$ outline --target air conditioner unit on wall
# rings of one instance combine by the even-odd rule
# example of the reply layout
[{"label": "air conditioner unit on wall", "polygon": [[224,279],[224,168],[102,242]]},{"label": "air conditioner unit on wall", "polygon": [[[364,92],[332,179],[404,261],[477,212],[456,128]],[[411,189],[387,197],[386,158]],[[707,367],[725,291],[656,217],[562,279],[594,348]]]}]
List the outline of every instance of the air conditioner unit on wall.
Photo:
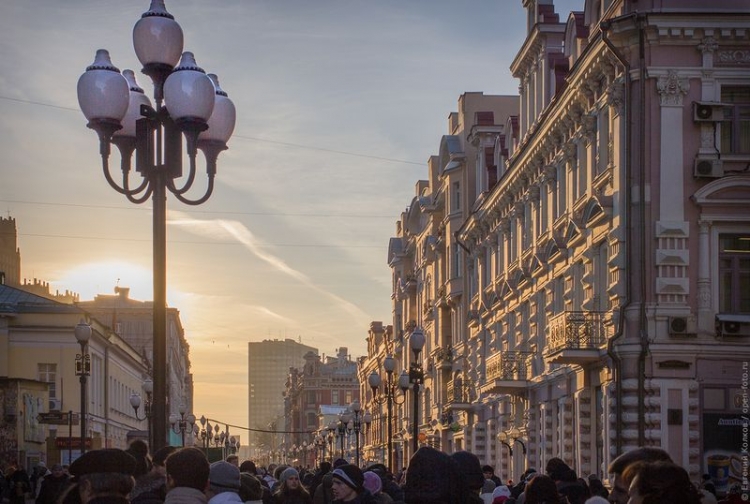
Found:
[{"label": "air conditioner unit on wall", "polygon": [[694,122],[718,122],[724,120],[724,109],[725,105],[721,103],[711,102],[694,102]]},{"label": "air conditioner unit on wall", "polygon": [[737,337],[750,337],[750,323],[739,321],[725,320],[720,322],[719,329],[719,336],[730,338]]},{"label": "air conditioner unit on wall", "polygon": [[694,177],[699,178],[719,178],[724,176],[723,163],[721,159],[705,158],[697,157],[694,162]]},{"label": "air conditioner unit on wall", "polygon": [[50,398],[49,401],[49,406],[48,410],[51,411],[60,411],[61,407],[61,400],[56,398]]},{"label": "air conditioner unit on wall", "polygon": [[697,331],[696,323],[694,317],[688,316],[680,316],[678,317],[669,317],[668,322],[668,331],[670,335],[678,336],[695,335]]}]

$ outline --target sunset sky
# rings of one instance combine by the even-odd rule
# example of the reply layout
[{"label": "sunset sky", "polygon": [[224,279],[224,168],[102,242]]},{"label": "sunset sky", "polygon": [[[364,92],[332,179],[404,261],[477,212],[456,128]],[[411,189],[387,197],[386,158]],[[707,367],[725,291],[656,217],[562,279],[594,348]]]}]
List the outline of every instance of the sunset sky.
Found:
[{"label": "sunset sky", "polygon": [[[391,322],[390,271],[386,262],[388,239],[395,234],[395,222],[413,198],[416,181],[427,177],[426,160],[438,150],[441,136],[447,133],[447,120],[462,93],[517,94],[518,83],[507,70],[525,36],[525,16],[521,0],[368,0],[166,0],[166,5],[185,33],[185,48],[207,72],[215,73],[237,108],[237,125],[228,150],[220,155],[214,197],[198,208],[168,199],[168,303],[179,310],[190,346],[196,390],[196,414],[239,425],[247,424],[247,341],[291,337],[330,355],[345,345],[354,358],[366,352],[365,339],[371,321]],[[53,290],[78,292],[82,300],[113,293],[114,286],[130,287],[133,299],[151,300],[152,237],[151,202],[134,206],[110,188],[102,173],[96,136],[77,107],[76,82],[99,48],[108,49],[117,68],[134,70],[141,86],[151,95],[151,81],[143,74],[132,47],[132,27],[149,6],[149,0],[3,0],[0,9],[0,213],[17,219],[23,278],[49,281]],[[563,21],[573,7],[582,11],[584,0],[555,1]],[[119,174],[119,155],[115,149],[110,162]]]}]

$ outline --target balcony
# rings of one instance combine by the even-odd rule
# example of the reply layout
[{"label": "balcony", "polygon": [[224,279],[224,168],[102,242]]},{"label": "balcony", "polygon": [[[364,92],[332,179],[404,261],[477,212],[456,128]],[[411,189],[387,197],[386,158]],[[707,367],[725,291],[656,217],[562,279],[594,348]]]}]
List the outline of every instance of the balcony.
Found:
[{"label": "balcony", "polygon": [[471,400],[470,387],[460,378],[459,378],[447,382],[446,408],[447,407],[454,410],[467,410],[471,409]]},{"label": "balcony", "polygon": [[531,354],[527,352],[513,351],[497,352],[487,359],[485,376],[486,376],[485,382],[481,384],[479,388],[480,392],[490,394],[512,394],[519,395],[525,393],[528,383],[528,371]]},{"label": "balcony", "polygon": [[550,321],[547,348],[544,354],[545,360],[548,364],[567,364],[582,365],[597,361],[601,358],[600,349],[606,342],[606,334],[603,322],[603,312],[596,312],[567,311],[553,317]]}]

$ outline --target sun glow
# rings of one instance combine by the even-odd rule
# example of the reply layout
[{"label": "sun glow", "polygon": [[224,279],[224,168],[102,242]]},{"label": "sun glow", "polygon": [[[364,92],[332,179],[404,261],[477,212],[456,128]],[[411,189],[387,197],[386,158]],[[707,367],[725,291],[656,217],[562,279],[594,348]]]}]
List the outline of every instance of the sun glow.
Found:
[{"label": "sun glow", "polygon": [[51,282],[51,290],[70,290],[80,295],[80,301],[93,300],[97,294],[113,294],[116,286],[130,288],[129,298],[142,301],[153,299],[152,271],[139,265],[123,261],[105,261],[80,265],[63,272],[59,278]]}]

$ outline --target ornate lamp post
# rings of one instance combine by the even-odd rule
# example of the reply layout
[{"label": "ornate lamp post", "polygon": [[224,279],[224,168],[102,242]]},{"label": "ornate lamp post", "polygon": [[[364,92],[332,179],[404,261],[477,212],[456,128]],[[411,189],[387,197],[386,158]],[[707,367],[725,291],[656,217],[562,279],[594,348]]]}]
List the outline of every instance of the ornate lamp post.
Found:
[{"label": "ornate lamp post", "polygon": [[192,433],[196,418],[192,413],[187,414],[186,406],[182,403],[179,408],[179,414],[170,414],[169,421],[173,432],[181,435],[181,446],[185,447],[185,433],[188,432]]},{"label": "ornate lamp post", "polygon": [[[396,365],[395,359],[391,355],[387,355],[383,363],[383,366],[386,373],[386,382],[384,391],[380,392],[380,388],[382,384],[382,380],[379,374],[374,370],[368,378],[368,382],[373,392],[373,400],[379,404],[386,402],[387,406],[387,427],[388,467],[390,471],[393,471],[395,466],[393,444],[393,407],[394,403],[399,405],[404,403],[406,390],[410,388],[409,375],[403,370],[396,384],[394,380],[394,373]],[[402,392],[401,396],[397,396],[397,386]]]},{"label": "ornate lamp post", "polygon": [[526,444],[522,441],[521,437],[521,433],[520,431],[517,427],[513,427],[508,434],[513,441],[518,443],[521,444],[522,448],[522,454],[525,456],[527,453]]},{"label": "ornate lamp post", "polygon": [[86,352],[88,343],[92,334],[92,328],[82,320],[76,326],[74,332],[76,339],[80,345],[81,349],[81,353],[76,355],[75,365],[76,373],[80,378],[80,400],[81,404],[80,409],[80,445],[81,454],[86,453],[87,424],[86,426],[87,412],[87,400],[86,396],[87,388],[87,378],[90,374],[91,364],[90,359],[90,355]]},{"label": "ornate lamp post", "polygon": [[507,442],[508,440],[508,434],[502,431],[497,434],[497,438],[500,443],[504,445],[508,448],[509,454],[512,458],[513,454],[513,450],[511,445]]},{"label": "ornate lamp post", "polygon": [[336,425],[337,433],[340,443],[340,458],[344,459],[344,441],[347,435],[347,425],[350,418],[350,414],[347,408],[347,410],[340,414],[339,419]]},{"label": "ornate lamp post", "polygon": [[372,418],[368,411],[362,413],[362,409],[359,400],[355,400],[349,407],[350,412],[348,417],[347,428],[348,433],[354,432],[355,440],[355,455],[356,465],[359,466],[360,458],[360,434],[362,431],[362,424],[364,423],[365,428],[369,428]]},{"label": "ornate lamp post", "polygon": [[419,398],[420,386],[424,380],[424,372],[421,363],[419,359],[421,351],[425,343],[425,337],[423,331],[419,328],[415,328],[412,332],[409,339],[410,347],[413,353],[414,357],[409,369],[409,378],[413,388],[413,397],[414,403],[413,408],[414,416],[412,426],[413,433],[412,446],[412,454],[417,451],[419,442],[418,438],[419,432]]},{"label": "ornate lamp post", "polygon": [[151,433],[152,431],[150,423],[152,403],[153,385],[151,378],[147,378],[143,383],[142,388],[146,395],[146,399],[144,403],[144,417],[141,419],[138,415],[138,411],[141,405],[142,401],[141,395],[137,393],[133,393],[130,398],[130,402],[135,414],[136,420],[140,421],[147,420],[147,426],[149,447],[153,446],[152,445]]},{"label": "ornate lamp post", "polygon": [[329,445],[329,450],[331,461],[333,464],[334,452],[334,442],[335,434],[337,429],[337,425],[335,421],[331,421],[329,425],[326,429],[327,434],[326,435],[327,440]]},{"label": "ornate lamp post", "polygon": [[[154,391],[153,414],[153,450],[166,446],[167,407],[166,294],[166,200],[168,191],[186,205],[200,205],[209,199],[213,190],[218,155],[224,149],[233,131],[235,122],[235,108],[219,85],[215,75],[207,75],[196,63],[192,52],[183,52],[183,31],[164,5],[164,0],[152,0],[150,8],[137,22],[133,30],[134,50],[143,67],[142,72],[150,77],[154,86],[154,108],[136,81],[132,70],[124,70],[122,74],[111,62],[107,50],[98,50],[94,62],[78,80],[78,98],[80,107],[88,122],[87,126],[98,133],[104,176],[111,186],[133,203],[140,204],[151,198],[153,202],[153,368]],[[199,149],[203,151],[206,161],[207,186],[202,196],[192,199],[186,196],[196,177],[196,156]],[[120,183],[111,175],[108,161],[111,143],[120,151],[122,176]],[[183,135],[186,142],[189,170],[183,179],[182,153]],[[130,177],[133,151],[136,155],[135,169],[141,180],[131,184]],[[184,180],[181,187],[177,187],[178,179]]]},{"label": "ornate lamp post", "polygon": [[200,421],[199,419],[201,425],[200,436],[205,453],[207,454],[208,449],[212,436],[212,431],[213,427],[208,421],[205,416],[201,416]]}]

